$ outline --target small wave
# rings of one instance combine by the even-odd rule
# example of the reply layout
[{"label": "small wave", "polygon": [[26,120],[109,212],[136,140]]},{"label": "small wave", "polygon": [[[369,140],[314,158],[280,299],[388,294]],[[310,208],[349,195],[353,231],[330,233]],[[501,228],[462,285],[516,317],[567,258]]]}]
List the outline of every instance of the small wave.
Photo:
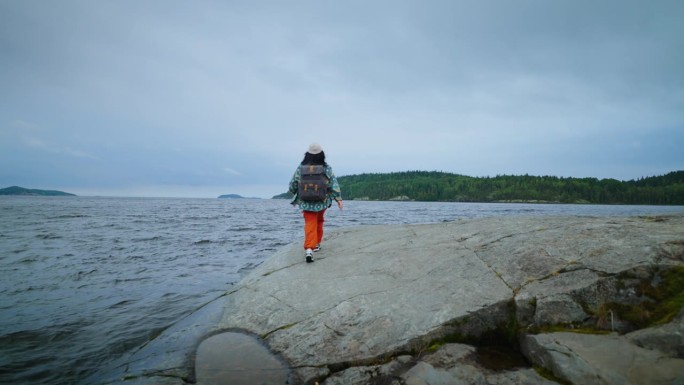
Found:
[{"label": "small wave", "polygon": [[36,235],[36,238],[41,239],[47,240],[50,239],[61,239],[62,237],[56,234],[52,233],[47,233],[49,234],[40,234]]},{"label": "small wave", "polygon": [[89,217],[89,215],[79,214],[63,214],[65,215],[61,215],[49,217],[49,219],[63,219],[80,218],[84,218]]},{"label": "small wave", "polygon": [[261,262],[249,262],[240,268],[237,272],[240,274],[248,272],[260,265],[263,262],[259,261]]},{"label": "small wave", "polygon": [[108,309],[115,309],[119,308],[124,307],[127,305],[137,302],[138,301],[132,300],[124,300],[110,306],[109,307]]},{"label": "small wave", "polygon": [[99,270],[95,269],[93,269],[89,271],[78,271],[78,272],[74,274],[74,279],[75,281],[79,281],[84,278],[88,276],[93,273],[97,272]]},{"label": "small wave", "polygon": [[232,243],[234,246],[241,247],[246,247],[250,248],[255,245],[254,239],[249,239],[247,240],[234,242]]},{"label": "small wave", "polygon": [[196,245],[200,245],[214,243],[214,241],[210,240],[202,239],[204,240],[197,241],[192,244]]},{"label": "small wave", "polygon": [[125,283],[136,282],[142,282],[147,281],[151,279],[151,277],[142,277],[138,278],[126,278],[122,279],[118,278],[113,281],[116,285]]},{"label": "small wave", "polygon": [[140,242],[155,241],[160,240],[163,238],[160,236],[153,236],[155,237],[139,238],[132,239],[132,241],[136,242]]},{"label": "small wave", "polygon": [[237,227],[235,228],[229,229],[229,231],[240,232],[245,232],[257,230],[256,229],[255,227]]},{"label": "small wave", "polygon": [[42,334],[39,330],[24,330],[2,335],[0,335],[0,343],[4,346],[19,343],[25,341],[32,342],[38,339]]},{"label": "small wave", "polygon": [[27,344],[32,346],[39,347],[46,343],[63,340],[78,332],[86,324],[74,323],[69,323],[65,324],[55,325],[43,329],[21,330],[0,336],[0,346],[11,346],[21,344]]},{"label": "small wave", "polygon": [[53,283],[49,284],[41,285],[33,285],[23,288],[19,288],[15,289],[15,291],[10,293],[10,295],[15,295],[19,293],[23,293],[39,291],[51,290],[55,290],[59,289],[59,284]]},{"label": "small wave", "polygon": [[17,261],[18,263],[27,264],[43,261],[47,258],[46,257],[34,255],[33,255],[21,259]]}]

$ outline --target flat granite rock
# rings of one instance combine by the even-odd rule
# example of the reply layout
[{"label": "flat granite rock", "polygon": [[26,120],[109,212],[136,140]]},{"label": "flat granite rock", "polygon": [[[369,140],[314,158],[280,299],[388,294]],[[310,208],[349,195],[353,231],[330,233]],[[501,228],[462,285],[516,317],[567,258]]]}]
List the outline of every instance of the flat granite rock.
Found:
[{"label": "flat granite rock", "polygon": [[659,263],[681,264],[681,253],[662,251],[684,238],[684,215],[664,218],[538,217],[494,218],[426,225],[374,226],[338,230],[329,235],[313,264],[305,264],[300,244],[286,247],[253,271],[229,297],[220,327],[245,329],[262,336],[270,347],[296,368],[328,368],[359,365],[404,351],[423,347],[431,341],[452,333],[477,335],[505,322],[510,313],[506,306],[517,296],[536,299],[541,308],[531,311],[551,318],[570,317],[570,321],[583,318],[583,310],[566,295],[595,285],[603,277],[641,266]]},{"label": "flat granite rock", "polygon": [[[453,379],[468,378],[475,383],[547,383],[529,368],[500,374],[484,371],[466,361],[448,365],[421,356],[434,342],[457,337],[461,339],[476,338],[498,328],[580,322],[587,316],[584,311],[607,299],[633,301],[636,292],[617,280],[618,275],[625,274],[636,283],[658,269],[684,265],[684,214],[658,217],[498,217],[421,225],[374,226],[341,229],[328,232],[314,263],[306,264],[300,242],[282,248],[250,273],[233,289],[216,302],[222,306],[222,314],[212,317],[213,326],[200,328],[208,335],[230,330],[243,330],[260,337],[271,350],[285,360],[293,370],[293,384],[334,383],[364,384],[372,372],[398,373],[394,383],[448,383]],[[192,330],[192,324],[163,333],[135,354],[136,363],[118,363],[117,377],[140,383],[148,376],[171,373],[193,382],[193,356],[187,351],[200,345],[198,339],[188,346],[178,333],[182,330]],[[666,328],[661,331],[633,336],[633,342],[649,347],[673,329]],[[162,361],[145,359],[151,354],[164,356]],[[154,367],[140,368],[140,362],[156,363]],[[184,345],[167,348],[173,341],[182,341]],[[614,345],[618,350],[626,342],[621,340]],[[164,361],[174,365],[164,368]]]},{"label": "flat granite rock", "polygon": [[323,250],[317,253],[314,264],[305,264],[299,244],[282,250],[250,274],[232,294],[221,325],[226,328],[243,328],[265,337],[270,347],[283,355],[294,366],[315,366],[369,360],[406,347],[425,336],[438,333],[444,324],[508,301],[512,295],[511,288],[471,250],[463,246],[455,239],[458,234],[453,226],[443,225],[363,227],[338,231],[325,242]]}]

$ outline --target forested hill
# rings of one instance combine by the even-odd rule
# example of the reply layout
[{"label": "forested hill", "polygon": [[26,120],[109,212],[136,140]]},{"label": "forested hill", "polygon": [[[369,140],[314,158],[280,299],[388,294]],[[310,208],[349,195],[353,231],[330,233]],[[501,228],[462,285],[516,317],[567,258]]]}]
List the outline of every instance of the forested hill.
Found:
[{"label": "forested hill", "polygon": [[12,195],[35,196],[77,196],[74,194],[68,193],[60,191],[52,190],[29,189],[21,187],[15,186],[0,189],[0,195]]},{"label": "forested hill", "polygon": [[517,176],[473,177],[441,172],[410,171],[393,173],[352,175],[337,177],[345,199],[368,200],[458,201],[465,202],[541,202],[622,204],[684,205],[684,171],[671,172],[665,175],[626,181],[611,179],[581,178],[566,178],[550,176]]}]

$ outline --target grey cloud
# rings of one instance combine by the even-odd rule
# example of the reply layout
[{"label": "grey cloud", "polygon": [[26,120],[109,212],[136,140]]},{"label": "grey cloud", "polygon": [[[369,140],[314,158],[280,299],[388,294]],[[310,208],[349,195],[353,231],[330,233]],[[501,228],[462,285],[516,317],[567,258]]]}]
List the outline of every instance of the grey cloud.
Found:
[{"label": "grey cloud", "polygon": [[[285,183],[310,140],[323,142],[339,173],[435,169],[475,175],[518,173],[634,178],[683,167],[675,145],[684,142],[684,30],[679,19],[684,12],[684,3],[677,1],[438,1],[322,2],[124,1],[0,2],[0,83],[0,122],[14,122],[3,131],[0,158],[1,169],[31,157],[20,171],[43,178],[39,168],[49,166],[77,185],[148,183],[207,186],[239,183],[252,186]],[[0,172],[0,183],[15,184],[17,172]],[[27,122],[35,132],[18,136],[20,122]],[[35,138],[32,147],[21,138]]]}]

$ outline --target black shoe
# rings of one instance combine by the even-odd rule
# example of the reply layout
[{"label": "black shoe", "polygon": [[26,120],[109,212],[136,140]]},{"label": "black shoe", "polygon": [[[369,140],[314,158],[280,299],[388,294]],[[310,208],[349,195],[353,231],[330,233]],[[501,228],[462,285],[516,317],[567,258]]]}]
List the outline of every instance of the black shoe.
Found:
[{"label": "black shoe", "polygon": [[308,263],[312,263],[314,261],[313,258],[313,254],[311,249],[307,249],[305,255],[307,264]]},{"label": "black shoe", "polygon": [[318,245],[311,251],[316,252],[317,252],[321,250],[321,248],[320,244]]}]

